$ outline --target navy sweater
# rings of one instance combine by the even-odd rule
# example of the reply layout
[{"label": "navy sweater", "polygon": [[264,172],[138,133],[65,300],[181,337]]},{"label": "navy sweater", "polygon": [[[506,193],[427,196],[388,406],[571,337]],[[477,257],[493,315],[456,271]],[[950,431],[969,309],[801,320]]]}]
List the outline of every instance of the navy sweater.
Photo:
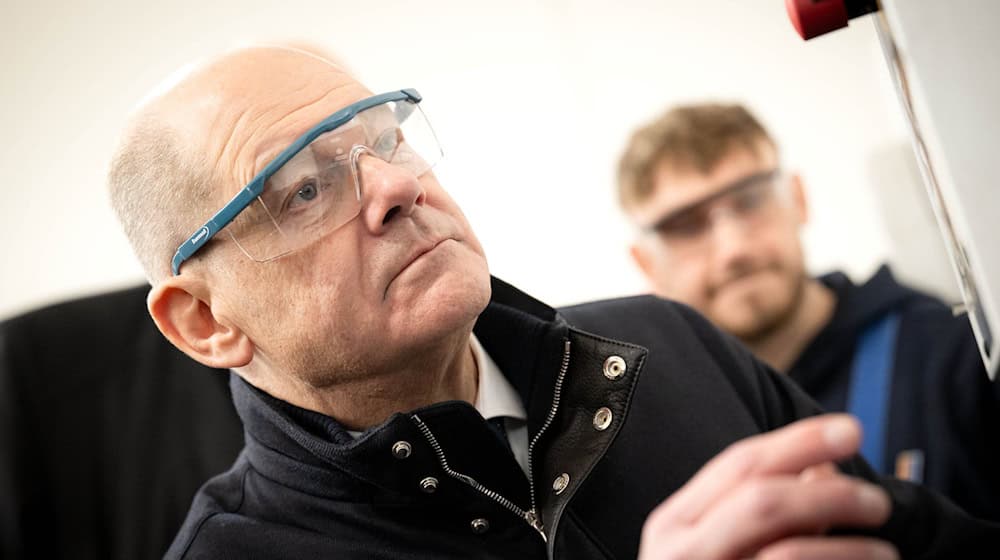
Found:
[{"label": "navy sweater", "polygon": [[885,450],[885,464],[891,469],[898,455],[905,450],[921,450],[924,457],[923,483],[947,496],[971,513],[996,520],[1000,519],[1000,448],[995,444],[1000,428],[1000,384],[989,381],[967,315],[955,316],[948,305],[933,297],[897,283],[888,268],[884,266],[862,286],[854,285],[842,272],[821,276],[821,281],[836,293],[837,303],[832,319],[807,347],[789,371],[789,375],[828,410],[845,410],[852,365],[861,331],[893,310],[900,314]]}]

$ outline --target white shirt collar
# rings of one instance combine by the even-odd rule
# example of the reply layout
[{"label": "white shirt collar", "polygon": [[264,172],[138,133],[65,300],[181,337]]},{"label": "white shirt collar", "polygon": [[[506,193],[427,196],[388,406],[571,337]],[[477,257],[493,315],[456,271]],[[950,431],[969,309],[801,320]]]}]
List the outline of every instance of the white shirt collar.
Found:
[{"label": "white shirt collar", "polygon": [[472,348],[479,375],[478,390],[474,406],[485,419],[497,417],[509,417],[523,421],[527,420],[526,411],[519,395],[501,371],[498,366],[485,350],[474,334],[471,337]]}]

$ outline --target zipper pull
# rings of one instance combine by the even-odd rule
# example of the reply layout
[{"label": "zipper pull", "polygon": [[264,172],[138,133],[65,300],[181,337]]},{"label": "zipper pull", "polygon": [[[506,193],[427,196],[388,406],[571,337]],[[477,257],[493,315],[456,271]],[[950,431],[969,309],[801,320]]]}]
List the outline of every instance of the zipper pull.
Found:
[{"label": "zipper pull", "polygon": [[524,518],[540,535],[542,537],[543,541],[547,543],[547,538],[544,531],[544,527],[541,519],[536,512],[534,508],[524,512]]}]

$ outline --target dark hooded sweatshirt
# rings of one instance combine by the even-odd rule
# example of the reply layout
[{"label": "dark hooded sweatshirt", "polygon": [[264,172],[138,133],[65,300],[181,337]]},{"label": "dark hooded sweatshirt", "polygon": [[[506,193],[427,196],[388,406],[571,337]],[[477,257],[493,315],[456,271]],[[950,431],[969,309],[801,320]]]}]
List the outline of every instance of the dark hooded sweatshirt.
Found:
[{"label": "dark hooded sweatshirt", "polygon": [[975,515],[1000,520],[1000,447],[996,444],[1000,429],[1000,383],[992,383],[987,376],[967,315],[953,315],[949,306],[933,297],[897,283],[887,266],[883,266],[863,285],[854,285],[843,273],[835,272],[819,279],[836,294],[837,302],[832,319],[807,347],[789,371],[790,375],[828,410],[846,410],[849,385],[860,333],[868,326],[894,311],[900,316],[895,344],[884,453],[884,462],[891,471],[900,453],[917,451],[923,455],[923,483],[941,492]]}]

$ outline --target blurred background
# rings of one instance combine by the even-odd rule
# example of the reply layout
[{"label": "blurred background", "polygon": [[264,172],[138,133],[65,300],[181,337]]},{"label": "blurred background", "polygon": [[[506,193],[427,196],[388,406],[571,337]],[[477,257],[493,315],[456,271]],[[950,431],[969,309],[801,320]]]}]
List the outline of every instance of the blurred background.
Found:
[{"label": "blurred background", "polygon": [[374,92],[415,86],[425,97],[424,106],[447,154],[436,172],[468,216],[485,247],[493,273],[553,305],[642,292],[647,288],[628,256],[626,247],[634,234],[617,208],[613,180],[618,155],[632,129],[674,103],[709,99],[746,103],[778,138],[785,167],[803,174],[811,204],[811,221],[804,233],[812,273],[841,269],[860,282],[888,259],[904,279],[956,302],[960,297],[913,159],[906,128],[870,18],[854,19],[848,28],[804,43],[789,23],[782,0],[546,0],[493,3],[447,0],[356,2],[337,0],[231,0],[162,2],[41,0],[6,4],[0,28],[0,122],[7,138],[1,156],[0,234],[6,247],[0,284],[0,318],[49,302],[143,281],[143,275],[111,211],[105,187],[105,173],[119,133],[132,108],[166,76],[187,63],[231,47],[256,42],[305,42],[337,53]]}]

